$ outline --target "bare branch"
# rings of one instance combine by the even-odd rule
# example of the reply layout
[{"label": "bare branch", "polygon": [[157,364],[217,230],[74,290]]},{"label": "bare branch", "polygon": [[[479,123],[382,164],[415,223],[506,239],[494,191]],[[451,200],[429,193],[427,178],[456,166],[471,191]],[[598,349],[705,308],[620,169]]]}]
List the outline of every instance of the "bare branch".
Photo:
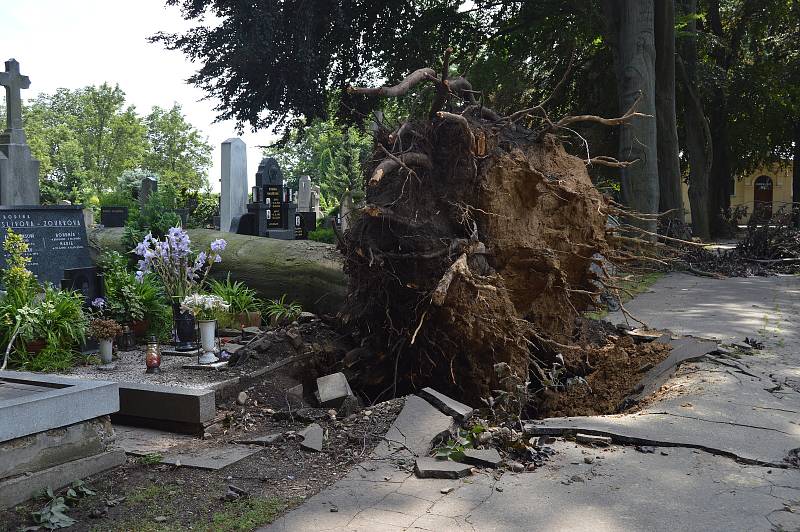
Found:
[{"label": "bare branch", "polygon": [[396,85],[392,86],[384,86],[375,88],[367,87],[353,87],[351,86],[347,89],[349,93],[375,95],[391,97],[396,97],[405,95],[408,91],[420,83],[426,80],[429,76],[436,79],[436,72],[431,68],[422,68],[413,72]]},{"label": "bare branch", "polygon": [[578,122],[593,122],[609,126],[614,126],[624,124],[636,117],[649,118],[653,116],[641,113],[635,111],[641,101],[642,95],[641,90],[638,96],[629,109],[623,116],[615,118],[605,118],[594,115],[580,115],[564,117],[555,124],[556,127],[561,127]]}]

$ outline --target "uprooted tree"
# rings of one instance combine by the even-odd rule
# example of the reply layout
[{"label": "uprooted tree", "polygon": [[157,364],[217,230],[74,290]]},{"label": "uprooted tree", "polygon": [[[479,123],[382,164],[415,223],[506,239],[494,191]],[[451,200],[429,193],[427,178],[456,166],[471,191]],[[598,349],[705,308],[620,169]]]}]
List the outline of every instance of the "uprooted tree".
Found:
[{"label": "uprooted tree", "polygon": [[619,238],[607,230],[607,214],[620,210],[591,184],[586,164],[627,165],[607,157],[578,158],[567,153],[556,135],[571,132],[570,124],[589,120],[615,126],[638,114],[633,106],[624,117],[609,120],[589,115],[550,119],[543,104],[504,117],[476,102],[476,93],[464,78],[448,79],[447,53],[441,75],[429,67],[415,71],[394,87],[348,89],[353,93],[400,97],[417,85],[430,82],[436,91],[427,119],[405,121],[392,131],[377,132],[374,159],[365,167],[366,203],[340,241],[351,286],[343,319],[359,328],[365,349],[359,351],[361,359],[346,359],[362,387],[376,394],[393,394],[429,384],[473,402],[508,387],[497,366],[547,387],[553,362],[579,353],[568,347],[579,313],[591,307],[605,279],[591,272],[591,263],[604,264],[600,257],[633,258],[618,248]]}]

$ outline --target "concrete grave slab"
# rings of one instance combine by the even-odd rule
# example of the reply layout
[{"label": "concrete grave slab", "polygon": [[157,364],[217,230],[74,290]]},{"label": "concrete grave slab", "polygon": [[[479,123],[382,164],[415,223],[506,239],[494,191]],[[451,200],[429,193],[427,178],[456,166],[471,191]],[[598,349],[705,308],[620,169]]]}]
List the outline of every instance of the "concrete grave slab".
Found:
[{"label": "concrete grave slab", "polygon": [[124,464],[126,460],[125,452],[120,449],[109,451],[60,464],[41,471],[0,480],[0,508],[8,508],[23,502],[41,492],[43,488],[48,486],[56,490],[60,489],[70,484],[77,479],[81,479]]},{"label": "concrete grave slab", "polygon": [[493,448],[488,449],[463,449],[464,458],[463,462],[469,464],[476,466],[495,468],[499,466],[502,461],[502,458],[497,450]]},{"label": "concrete grave slab", "polygon": [[134,427],[119,425],[115,425],[115,430],[117,434],[117,443],[126,453],[135,456],[143,456],[151,454],[163,454],[174,448],[184,446],[190,446],[198,443],[199,439],[186,435],[153,429]]},{"label": "concrete grave slab", "polygon": [[416,460],[414,473],[419,478],[438,478],[455,479],[464,477],[470,475],[472,466],[454,461],[425,457],[421,457]]},{"label": "concrete grave slab", "polygon": [[62,427],[118,412],[120,405],[117,383],[95,380],[81,380],[59,376],[10,371],[0,371],[0,382],[14,386],[15,392],[4,399],[0,399],[0,419],[13,419],[14,423],[0,422],[0,442],[6,441],[59,427]]}]

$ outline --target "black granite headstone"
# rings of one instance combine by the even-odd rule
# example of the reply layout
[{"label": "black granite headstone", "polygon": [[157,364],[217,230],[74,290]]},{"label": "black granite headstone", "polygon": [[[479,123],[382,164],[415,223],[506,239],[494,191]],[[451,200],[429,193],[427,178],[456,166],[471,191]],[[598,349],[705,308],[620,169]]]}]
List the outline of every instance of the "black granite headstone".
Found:
[{"label": "black granite headstone", "polygon": [[[64,277],[64,273],[67,269],[92,267],[84,218],[81,206],[36,206],[0,207],[0,243],[5,240],[8,228],[21,235],[30,246],[29,254],[31,261],[29,268],[40,282],[49,282],[58,287]],[[5,267],[5,254],[0,252],[0,268]]]},{"label": "black granite headstone", "polygon": [[299,212],[295,214],[296,222],[296,226],[295,231],[296,235],[296,239],[300,239],[304,240],[308,239],[309,232],[316,230],[316,212]]},{"label": "black granite headstone", "polygon": [[107,207],[101,207],[100,222],[104,227],[124,227],[129,215],[129,211],[128,207],[122,206],[109,206]]},{"label": "black granite headstone", "polygon": [[[83,268],[73,268],[64,270],[64,277],[60,283],[61,290],[74,290],[82,293],[84,297],[84,308],[88,311],[92,311],[91,302],[97,298],[104,297],[105,293],[104,288],[104,276],[100,273],[96,267],[87,267]],[[96,340],[91,338],[87,338],[84,344],[80,347],[80,351],[85,354],[96,352],[98,348],[98,344]]]}]

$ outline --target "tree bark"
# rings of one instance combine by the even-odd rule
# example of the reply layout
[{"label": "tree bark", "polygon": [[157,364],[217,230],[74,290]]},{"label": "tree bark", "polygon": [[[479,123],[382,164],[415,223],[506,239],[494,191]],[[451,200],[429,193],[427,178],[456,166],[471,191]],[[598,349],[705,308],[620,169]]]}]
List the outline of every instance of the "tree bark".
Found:
[{"label": "tree bark", "polygon": [[[256,291],[261,298],[279,298],[285,293],[288,300],[296,300],[306,310],[320,314],[336,314],[342,307],[347,290],[347,280],[342,270],[342,259],[335,246],[312,241],[288,241],[234,234],[203,229],[190,229],[188,232],[194,249],[206,248],[214,239],[223,238],[229,243],[222,255],[223,261],[212,269],[212,276],[223,280],[230,272],[231,280],[243,282]],[[124,228],[106,228],[89,230],[90,246],[96,258],[98,252],[111,250],[126,253],[122,242]]]},{"label": "tree bark", "polygon": [[[797,209],[797,204],[800,203],[800,117],[796,117],[793,126],[794,139],[793,160],[792,196],[793,210]],[[795,215],[795,224],[800,227],[800,215]]]},{"label": "tree bark", "polygon": [[[633,118],[628,125],[620,126],[619,160],[637,162],[621,170],[622,200],[629,208],[642,213],[657,213],[659,209],[659,192],[655,90],[654,10],[652,1],[628,0],[605,0],[604,6],[613,44],[620,112],[626,111],[641,93],[642,97],[638,111],[651,116]],[[649,222],[634,221],[653,233],[656,229],[655,221]]]},{"label": "tree bark", "polygon": [[684,219],[679,156],[675,98],[675,7],[674,0],[659,0],[654,2],[655,10],[654,22],[655,30],[654,34],[656,51],[655,74],[656,78],[655,89],[655,97],[657,132],[657,145],[659,188],[659,208],[661,212],[673,211],[667,216],[679,220]]},{"label": "tree bark", "polygon": [[[686,31],[690,36],[684,38],[681,45],[681,56],[678,60],[679,71],[681,75],[684,98],[684,120],[686,135],[686,152],[689,164],[689,188],[688,192],[692,219],[693,235],[708,241],[711,235],[709,209],[710,204],[709,191],[709,177],[713,156],[710,130],[699,94],[696,75],[698,56],[696,30],[696,22],[690,18]],[[683,14],[694,14],[697,9],[697,0],[681,0]]]}]

